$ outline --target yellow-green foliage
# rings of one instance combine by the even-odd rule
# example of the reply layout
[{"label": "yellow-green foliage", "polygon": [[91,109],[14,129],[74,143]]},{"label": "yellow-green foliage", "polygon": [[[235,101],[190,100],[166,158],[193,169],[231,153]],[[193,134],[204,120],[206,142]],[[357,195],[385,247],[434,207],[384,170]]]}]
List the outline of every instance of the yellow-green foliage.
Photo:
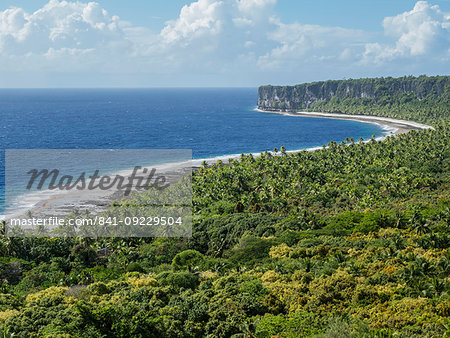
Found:
[{"label": "yellow-green foliage", "polygon": [[2,311],[0,313],[0,322],[4,322],[11,316],[19,313],[19,311],[14,309],[10,310]]},{"label": "yellow-green foliage", "polygon": [[129,277],[127,280],[131,285],[137,288],[145,286],[157,286],[158,284],[157,280],[154,278],[150,276],[142,276],[140,277]]},{"label": "yellow-green foliage", "polygon": [[280,244],[281,245],[271,247],[269,252],[269,256],[273,258],[284,258],[289,257],[292,251],[292,250],[289,246],[284,243]]},{"label": "yellow-green foliage", "polygon": [[446,319],[436,313],[436,308],[431,300],[424,298],[413,298],[405,297],[405,298],[387,303],[382,303],[369,307],[358,309],[353,316],[359,318],[367,320],[371,326],[378,328],[400,328],[413,325],[426,326],[432,324],[437,325],[441,325],[445,323]]},{"label": "yellow-green foliage", "polygon": [[25,301],[26,306],[31,306],[35,305],[42,306],[52,306],[60,304],[66,300],[66,294],[69,288],[67,287],[50,287],[46,289],[35,293],[27,295]]}]

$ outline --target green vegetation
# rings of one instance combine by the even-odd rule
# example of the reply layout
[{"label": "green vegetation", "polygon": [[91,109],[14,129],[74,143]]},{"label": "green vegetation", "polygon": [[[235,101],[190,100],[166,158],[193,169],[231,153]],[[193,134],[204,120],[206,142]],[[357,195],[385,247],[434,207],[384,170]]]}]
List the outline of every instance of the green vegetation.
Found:
[{"label": "green vegetation", "polygon": [[373,78],[363,79],[333,80],[303,84],[294,86],[263,86],[258,89],[258,108],[269,110],[312,111],[353,114],[373,115],[424,122],[434,123],[438,120],[448,120],[450,112],[450,76],[437,76],[431,77],[423,76],[415,77],[410,76],[399,78]]},{"label": "green vegetation", "polygon": [[[194,200],[193,233],[191,238],[105,238],[97,240],[78,238],[2,238],[0,244],[0,271],[2,283],[0,293],[0,331],[4,337],[230,337],[395,337],[449,337],[450,207],[450,133],[447,109],[436,115],[426,113],[441,104],[448,107],[449,100],[441,97],[412,106],[415,116],[428,116],[422,120],[432,121],[436,130],[414,131],[379,142],[360,143],[349,139],[347,145],[331,142],[328,148],[316,151],[287,154],[283,147],[277,157],[267,152],[256,158],[244,155],[228,164],[205,165],[193,175]],[[384,115],[405,114],[397,104],[383,104]],[[137,197],[142,201],[147,195]],[[379,105],[372,112],[378,113]]]}]

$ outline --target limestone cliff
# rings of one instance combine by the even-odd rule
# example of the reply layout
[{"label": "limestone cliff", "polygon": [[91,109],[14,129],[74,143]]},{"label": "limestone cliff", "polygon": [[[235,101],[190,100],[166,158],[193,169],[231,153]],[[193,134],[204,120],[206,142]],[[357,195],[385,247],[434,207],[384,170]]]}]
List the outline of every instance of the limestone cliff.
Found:
[{"label": "limestone cliff", "polygon": [[347,98],[368,99],[374,104],[378,102],[382,102],[385,97],[396,97],[408,95],[420,100],[427,97],[431,96],[439,98],[449,92],[450,84],[450,76],[435,76],[431,77],[423,76],[415,77],[410,76],[399,78],[376,78],[340,80],[333,80],[301,84],[293,86],[273,86],[269,85],[259,87],[258,92],[258,108],[266,110],[281,110],[290,111],[301,110],[310,108],[315,103],[320,101],[327,102],[334,100],[342,100]]}]

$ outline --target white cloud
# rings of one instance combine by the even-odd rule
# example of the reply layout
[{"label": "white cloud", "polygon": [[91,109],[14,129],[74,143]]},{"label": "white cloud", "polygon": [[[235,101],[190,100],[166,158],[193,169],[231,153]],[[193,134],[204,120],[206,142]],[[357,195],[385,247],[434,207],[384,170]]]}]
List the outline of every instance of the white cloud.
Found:
[{"label": "white cloud", "polygon": [[168,22],[161,32],[159,50],[163,50],[166,56],[171,62],[170,71],[181,69],[197,74],[210,72],[223,73],[234,71],[238,67],[256,66],[255,53],[258,49],[265,48],[267,44],[273,45],[273,42],[267,39],[267,33],[275,27],[269,21],[270,17],[274,13],[270,10],[277,0],[199,0],[183,7],[178,18]]},{"label": "white cloud", "polygon": [[[32,66],[33,60],[36,62],[35,67],[54,67],[58,69],[71,71],[74,64],[80,63],[75,69],[86,68],[81,64],[86,61],[86,55],[90,55],[88,66],[92,66],[92,63],[103,64],[108,60],[108,54],[114,57],[120,54],[116,51],[120,49],[122,54],[128,50],[132,50],[131,42],[127,38],[124,31],[121,27],[120,19],[116,16],[110,17],[106,11],[97,3],[93,2],[86,3],[52,0],[40,9],[30,14],[19,8],[10,8],[0,13],[0,54],[8,66],[21,70]],[[69,60],[65,60],[59,65],[54,63],[56,59],[65,57],[73,58],[73,63]],[[27,61],[26,65],[19,63],[25,56]],[[77,63],[77,56],[81,57]]]},{"label": "white cloud", "polygon": [[359,49],[358,45],[362,41],[367,38],[365,33],[358,30],[346,29],[338,27],[326,27],[315,25],[305,25],[297,23],[291,24],[285,24],[277,22],[278,29],[269,34],[269,38],[277,43],[277,46],[264,55],[259,58],[258,63],[262,68],[274,69],[288,67],[298,67],[299,64],[305,64],[324,60],[341,59],[343,55],[348,59],[352,53],[351,50],[357,51]]},{"label": "white cloud", "polygon": [[238,11],[237,15],[243,16],[236,19],[246,20],[252,23],[257,22],[266,18],[271,15],[271,11],[273,10],[273,6],[276,4],[277,0],[236,0],[237,7]]},{"label": "white cloud", "polygon": [[165,41],[166,42],[171,43],[183,40],[183,44],[188,43],[190,39],[200,38],[206,35],[215,35],[220,33],[223,23],[221,19],[223,3],[222,1],[206,0],[199,0],[183,7],[177,20],[169,21],[162,31],[161,34]]},{"label": "white cloud", "polygon": [[408,57],[419,57],[433,54],[433,57],[449,57],[450,37],[450,14],[442,12],[438,6],[432,5],[425,1],[418,1],[412,10],[393,17],[384,18],[383,25],[386,36],[395,39],[395,44],[370,43],[366,45],[364,56],[365,61],[371,61],[380,63],[397,58]]},{"label": "white cloud", "polygon": [[242,34],[249,35],[255,33],[263,37],[266,30],[264,27],[255,27],[259,24],[263,23],[265,27],[270,27],[267,22],[273,13],[271,10],[277,0],[199,0],[188,5],[185,5],[181,10],[178,19],[167,22],[165,27],[161,30],[161,36],[165,42],[170,43],[177,42],[184,46],[189,45],[193,40],[202,39],[205,45],[209,42],[207,38],[213,36],[231,36],[235,40],[241,40]]},{"label": "white cloud", "polygon": [[179,85],[177,80],[184,79],[183,85],[200,85],[217,84],[226,77],[230,84],[256,84],[273,79],[281,83],[288,81],[371,75],[370,71],[389,70],[405,67],[420,69],[428,67],[430,59],[442,68],[449,62],[450,32],[450,15],[441,11],[438,7],[423,1],[418,1],[411,11],[387,18],[383,22],[384,34],[374,34],[360,30],[304,24],[298,22],[287,24],[277,17],[274,11],[276,0],[198,0],[184,6],[173,20],[168,21],[160,32],[152,32],[144,27],[138,27],[109,13],[97,2],[50,0],[45,6],[30,14],[20,8],[10,8],[0,12],[0,72],[32,72],[68,74],[79,72],[92,79],[100,74],[131,74],[128,79],[140,74],[154,85],[159,85],[158,79],[165,77],[175,79],[173,85]]},{"label": "white cloud", "polygon": [[10,8],[0,13],[0,32],[2,32],[2,35],[9,35],[13,38],[20,40],[22,36],[22,32],[27,21],[25,18],[26,14],[22,9],[18,8]]},{"label": "white cloud", "polygon": [[251,13],[263,11],[272,6],[276,4],[276,0],[237,0],[238,8],[241,12],[248,14],[253,14]]}]

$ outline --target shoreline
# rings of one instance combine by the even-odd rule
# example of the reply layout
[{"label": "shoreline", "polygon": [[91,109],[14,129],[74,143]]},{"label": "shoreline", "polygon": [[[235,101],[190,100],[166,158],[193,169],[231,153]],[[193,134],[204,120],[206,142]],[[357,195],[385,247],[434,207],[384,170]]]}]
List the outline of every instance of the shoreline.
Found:
[{"label": "shoreline", "polygon": [[[108,209],[113,202],[120,200],[124,198],[123,191],[113,190],[85,190],[79,191],[74,189],[67,191],[49,191],[51,190],[36,191],[26,194],[20,197],[26,200],[33,199],[29,203],[27,207],[17,207],[11,210],[5,208],[4,213],[0,216],[0,220],[21,219],[28,218],[27,213],[31,212],[33,218],[42,218],[59,217],[63,218],[69,215],[76,209],[81,212],[88,210],[95,215]],[[181,162],[174,162],[162,163],[148,167],[155,169],[156,175],[162,175],[167,179],[167,183],[175,183],[183,176],[194,168],[191,161],[183,161]],[[134,168],[123,169],[109,173],[108,176],[122,175],[127,181],[132,174]],[[135,192],[134,185],[131,191]],[[138,177],[143,175],[139,173]],[[44,198],[37,198],[40,196]]]},{"label": "shoreline", "polygon": [[[397,130],[391,134],[394,135],[406,133],[412,130],[423,130],[430,129],[434,130],[435,129],[431,126],[411,121],[394,119],[393,118],[373,116],[371,115],[354,115],[335,113],[311,112],[305,112],[301,111],[295,112],[291,112],[272,110],[265,110],[258,108],[254,109],[260,112],[278,114],[290,116],[298,116],[320,118],[325,118],[349,120],[375,124],[380,125],[384,127],[396,129]],[[384,139],[385,137],[381,138]]]},{"label": "shoreline", "polygon": [[[40,217],[48,217],[55,214],[63,217],[68,215],[75,209],[81,210],[90,209],[97,213],[108,208],[111,202],[118,199],[116,194],[95,193],[81,198],[75,193],[66,192],[65,194],[56,194],[42,199],[32,206],[26,208],[34,215]],[[433,127],[411,121],[399,120],[381,117],[360,115],[350,115],[331,113],[309,112],[298,112],[268,111],[255,108],[254,110],[260,112],[293,116],[336,119],[350,120],[378,125],[384,128],[384,135],[376,138],[379,141],[383,140],[390,136],[406,133],[412,130],[417,130],[434,129]],[[238,159],[242,154],[230,154],[198,159],[193,159],[187,162],[181,162],[161,164],[157,166],[162,173],[169,176],[178,176],[182,172],[198,170],[205,160],[208,164],[213,164],[220,160],[226,165],[230,159]],[[312,147],[292,150],[288,150],[287,153],[295,153],[303,151],[313,151],[324,148],[321,146]],[[10,216],[21,218],[25,217],[26,211],[23,209],[16,214]],[[252,154],[255,157],[259,157],[262,152],[255,152],[242,153],[246,155]],[[130,170],[121,170],[116,172],[128,176]],[[6,215],[0,215],[0,219],[7,219]],[[371,140],[366,140],[363,142],[368,142]]]}]

